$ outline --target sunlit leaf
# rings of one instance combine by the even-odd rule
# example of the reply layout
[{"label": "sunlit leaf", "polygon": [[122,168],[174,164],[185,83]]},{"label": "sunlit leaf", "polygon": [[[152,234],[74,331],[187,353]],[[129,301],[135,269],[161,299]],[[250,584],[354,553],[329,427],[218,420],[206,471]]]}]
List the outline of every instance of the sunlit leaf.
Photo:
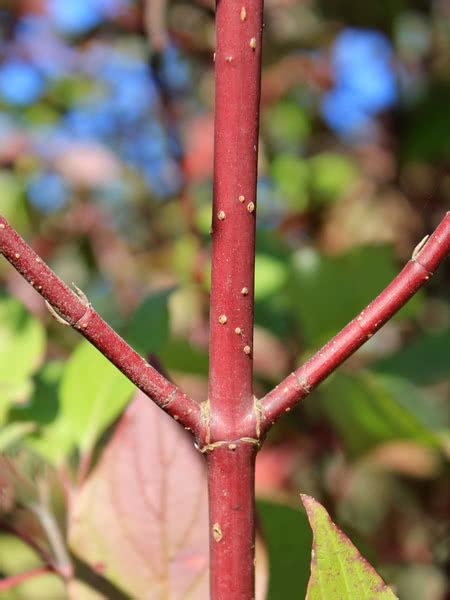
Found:
[{"label": "sunlit leaf", "polygon": [[311,172],[310,179],[311,190],[314,201],[321,203],[326,203],[336,200],[345,193],[356,179],[357,173],[355,166],[349,159],[342,155],[330,153],[323,153],[315,156],[310,159],[309,164]]},{"label": "sunlit leaf", "polygon": [[[3,576],[11,576],[25,572],[42,565],[42,561],[31,548],[16,537],[11,535],[0,535],[0,571]],[[30,580],[11,590],[0,593],[2,600],[49,600],[64,599],[64,585],[61,579],[57,576],[51,573]]]},{"label": "sunlit leaf", "polygon": [[105,595],[98,592],[93,588],[89,586],[78,580],[73,580],[69,582],[67,588],[67,592],[68,600],[109,600]]},{"label": "sunlit leaf", "polygon": [[36,375],[34,381],[34,391],[29,401],[26,405],[15,407],[9,414],[9,419],[14,422],[34,423],[34,430],[26,437],[25,444],[53,464],[58,465],[62,463],[75,444],[75,437],[65,416],[61,410],[59,388],[64,369],[64,363],[59,361],[48,361]]},{"label": "sunlit leaf", "polygon": [[0,187],[1,209],[1,213],[13,227],[17,228],[23,232],[28,224],[28,218],[27,211],[25,206],[23,190],[20,179],[12,174],[10,171],[0,170]]},{"label": "sunlit leaf", "polygon": [[288,276],[288,270],[287,265],[277,259],[276,257],[262,254],[257,254],[255,258],[255,299],[260,301],[274,294],[282,288],[286,281]]},{"label": "sunlit leaf", "polygon": [[309,168],[306,162],[296,156],[288,154],[281,154],[276,157],[271,166],[271,174],[288,207],[299,212],[305,210],[308,205]]},{"label": "sunlit leaf", "polygon": [[64,419],[77,443],[82,450],[91,448],[100,434],[118,415],[124,407],[134,388],[133,384],[91,345],[83,341],[74,351],[65,368],[60,388],[61,400],[61,407]]},{"label": "sunlit leaf", "polygon": [[43,355],[45,348],[45,334],[42,326],[17,300],[0,295],[0,423],[12,403],[26,400],[31,388],[28,380],[38,365]]},{"label": "sunlit leaf", "polygon": [[307,600],[321,600],[325,599],[342,600],[394,600],[396,597],[392,591],[383,581],[373,568],[361,555],[349,539],[333,523],[324,507],[311,497],[302,494],[301,498],[307,514],[313,533],[313,545],[311,559],[311,577],[308,585]]}]

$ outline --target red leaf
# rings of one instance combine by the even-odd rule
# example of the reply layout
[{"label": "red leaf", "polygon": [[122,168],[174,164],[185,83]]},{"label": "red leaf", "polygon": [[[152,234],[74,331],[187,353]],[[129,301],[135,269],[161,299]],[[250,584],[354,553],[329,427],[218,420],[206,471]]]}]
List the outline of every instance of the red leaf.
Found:
[{"label": "red leaf", "polygon": [[144,599],[171,598],[171,600],[194,598],[200,600],[208,598],[208,514],[205,466],[201,456],[194,450],[192,439],[172,420],[142,394],[138,395],[124,415],[99,464],[75,498],[71,513],[70,534],[71,547],[79,556],[92,565],[102,563],[105,575],[134,598]]}]

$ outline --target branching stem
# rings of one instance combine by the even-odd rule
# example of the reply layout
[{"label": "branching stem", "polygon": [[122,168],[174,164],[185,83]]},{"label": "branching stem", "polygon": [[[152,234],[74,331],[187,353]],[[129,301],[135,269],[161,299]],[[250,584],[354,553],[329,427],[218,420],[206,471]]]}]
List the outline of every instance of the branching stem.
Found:
[{"label": "branching stem", "polygon": [[[208,467],[210,526],[211,600],[249,600],[254,598],[254,544],[255,528],[254,469],[256,453],[266,433],[279,417],[288,411],[347,359],[408,301],[419,288],[428,281],[450,249],[450,212],[446,215],[434,233],[416,247],[409,263],[385,290],[332,340],[301,367],[260,400],[254,399],[252,386],[256,193],[263,14],[263,0],[216,0],[216,99],[214,189],[212,230],[212,274],[211,281],[209,398],[200,405],[192,400],[149,364],[103,321],[78,289],[76,294],[64,284],[0,215],[0,251],[18,272],[44,297],[57,320],[76,329],[139,388],[196,437],[198,449],[205,455]],[[61,568],[71,571],[70,560],[48,514],[36,509],[46,530]],[[51,564],[0,583],[0,589],[9,589],[28,579],[53,569]]]}]

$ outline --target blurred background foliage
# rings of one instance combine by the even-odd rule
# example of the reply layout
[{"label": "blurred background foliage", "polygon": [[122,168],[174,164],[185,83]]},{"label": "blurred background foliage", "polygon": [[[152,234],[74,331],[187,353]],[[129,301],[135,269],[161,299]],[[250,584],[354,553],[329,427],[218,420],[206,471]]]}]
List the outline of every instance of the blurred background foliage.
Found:
[{"label": "blurred background foliage", "polygon": [[[211,1],[55,0],[1,0],[0,5],[0,207],[2,212],[63,279],[83,289],[99,313],[145,355],[153,354],[178,384],[200,402],[206,397],[211,195],[212,191],[214,10]],[[260,397],[343,326],[391,280],[423,236],[432,230],[450,204],[450,4],[445,0],[391,0],[382,3],[347,0],[266,0],[258,211],[254,364],[256,393]],[[447,261],[426,288],[316,392],[276,426],[258,460],[257,479],[261,524],[270,560],[269,598],[304,597],[309,570],[310,535],[305,516],[296,510],[300,490],[323,502],[334,519],[405,600],[442,600],[449,598],[445,575],[449,565],[449,518],[450,272]],[[0,573],[5,577],[40,563],[38,557],[11,535],[11,522],[34,494],[50,489],[58,518],[64,528],[64,504],[56,480],[86,473],[95,461],[132,392],[131,387],[76,336],[53,321],[39,296],[4,262],[0,264],[0,451],[15,455],[32,491],[0,494]],[[57,578],[48,575],[2,595],[6,599],[65,598]]]}]

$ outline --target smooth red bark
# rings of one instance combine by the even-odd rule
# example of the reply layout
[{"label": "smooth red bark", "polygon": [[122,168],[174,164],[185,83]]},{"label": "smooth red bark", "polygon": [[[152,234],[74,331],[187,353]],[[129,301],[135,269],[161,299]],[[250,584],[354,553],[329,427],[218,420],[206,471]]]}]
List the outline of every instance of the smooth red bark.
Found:
[{"label": "smooth red bark", "polygon": [[290,410],[313,389],[328,376],[381,328],[429,279],[450,250],[450,211],[448,213],[420,251],[414,252],[410,261],[388,287],[383,290],[379,296],[339,333],[300,368],[290,375],[261,400],[262,417],[261,430],[266,432],[276,420],[285,412]]},{"label": "smooth red bark", "polygon": [[[254,598],[254,550],[255,546],[254,491],[254,463],[259,432],[254,412],[253,382],[253,319],[256,199],[263,13],[263,0],[217,0],[216,5],[216,45],[215,60],[216,82],[213,216],[212,221],[212,265],[211,288],[209,398],[205,413],[206,423],[204,444],[207,453],[209,492],[211,595],[212,600],[249,600]],[[240,425],[249,414],[253,415],[247,435],[251,441],[231,441],[241,436]]]},{"label": "smooth red bark", "polygon": [[0,216],[0,250],[11,264],[31,283],[65,321],[92,343],[140,389],[196,436],[199,450],[207,456],[209,489],[211,600],[249,600],[254,598],[254,461],[261,439],[274,422],[329,375],[378,330],[426,282],[450,250],[450,212],[421,250],[414,253],[413,258],[393,282],[357,317],[309,361],[258,402],[253,396],[252,380],[255,219],[263,4],[262,0],[217,0],[215,163],[212,235],[211,332],[210,351],[209,399],[200,407],[154,369],[115,333],[84,300],[67,288],[8,224]]},{"label": "smooth red bark", "polygon": [[128,345],[122,338],[103,321],[93,308],[66,286],[16,232],[9,225],[4,218],[0,216],[0,251],[12,265],[48,302],[66,323],[76,329],[139,388],[169,414],[186,427],[194,430],[198,429],[200,421],[200,409],[199,404],[190,399],[174,385],[161,375]]},{"label": "smooth red bark", "polygon": [[235,445],[222,446],[207,455],[210,523],[210,541],[211,599],[250,600],[255,597],[254,586],[255,511],[254,482],[256,447],[242,442]]},{"label": "smooth red bark", "polygon": [[214,190],[212,232],[212,281],[211,285],[209,398],[211,409],[210,433],[211,441],[232,439],[236,435],[237,425],[253,406],[253,390],[252,386],[254,267],[257,161],[261,66],[262,20],[262,0],[221,0],[217,2],[216,21],[216,48],[215,59],[216,81],[214,178]]}]

